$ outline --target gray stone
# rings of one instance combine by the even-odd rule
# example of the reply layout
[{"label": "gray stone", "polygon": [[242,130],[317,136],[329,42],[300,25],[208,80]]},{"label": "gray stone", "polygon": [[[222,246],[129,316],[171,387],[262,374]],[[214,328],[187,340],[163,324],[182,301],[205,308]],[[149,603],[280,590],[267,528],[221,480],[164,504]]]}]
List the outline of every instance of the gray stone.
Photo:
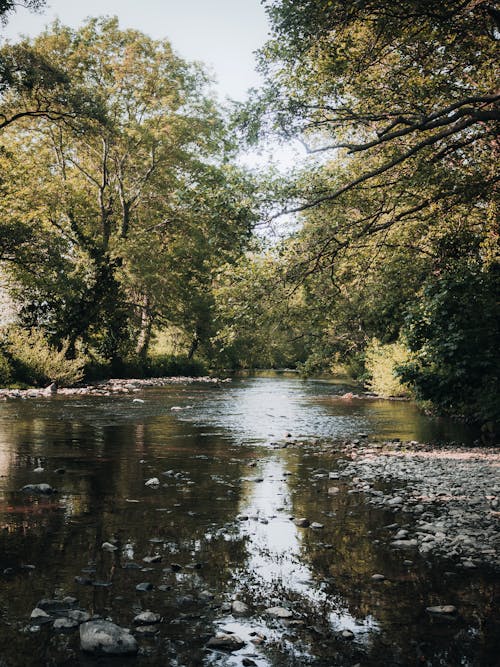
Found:
[{"label": "gray stone", "polygon": [[150,611],[145,611],[135,616],[133,620],[135,625],[152,625],[160,622],[162,617],[158,614]]},{"label": "gray stone", "polygon": [[427,612],[433,615],[452,615],[456,614],[457,610],[456,606],[450,605],[440,605],[436,606],[426,607]]},{"label": "gray stone", "polygon": [[240,638],[236,635],[232,634],[223,634],[221,633],[210,639],[207,644],[207,647],[210,648],[231,652],[239,650],[245,646],[245,642]]},{"label": "gray stone", "polygon": [[76,629],[79,625],[78,621],[74,620],[70,618],[57,618],[53,624],[53,629],[57,631],[61,631],[72,630]]},{"label": "gray stone", "polygon": [[293,617],[293,613],[289,610],[285,608],[277,606],[278,607],[272,607],[265,610],[266,614],[276,618],[285,619],[289,619]]},{"label": "gray stone", "polygon": [[118,655],[135,655],[138,651],[138,647],[137,642],[127,629],[122,628],[109,621],[101,620],[87,621],[80,626],[80,640],[81,650],[95,654]]},{"label": "gray stone", "polygon": [[231,612],[235,615],[247,615],[250,611],[250,607],[249,609],[248,605],[243,602],[238,600],[234,600],[231,605]]},{"label": "gray stone", "polygon": [[303,517],[304,518],[301,518],[295,519],[294,523],[299,527],[309,527],[310,525],[310,523],[308,519]]},{"label": "gray stone", "polygon": [[51,495],[57,491],[47,483],[41,483],[39,484],[29,484],[22,487],[21,491],[28,493],[32,493],[46,495]]}]

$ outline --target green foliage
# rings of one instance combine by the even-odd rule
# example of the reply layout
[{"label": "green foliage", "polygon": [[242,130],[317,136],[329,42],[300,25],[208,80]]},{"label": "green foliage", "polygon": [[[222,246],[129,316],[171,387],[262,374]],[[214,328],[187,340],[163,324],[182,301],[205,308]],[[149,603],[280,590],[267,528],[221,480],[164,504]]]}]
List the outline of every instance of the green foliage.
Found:
[{"label": "green foliage", "polygon": [[190,359],[186,356],[172,355],[157,355],[149,357],[146,364],[146,371],[147,377],[163,377],[182,376],[197,377],[207,375],[207,369],[204,363],[195,359]]},{"label": "green foliage", "polygon": [[500,291],[500,274],[498,266],[493,266],[486,270],[477,262],[459,260],[428,279],[422,289],[421,299],[411,306],[405,328],[405,335],[412,354],[411,360],[399,367],[398,373],[403,382],[412,383],[418,399],[431,401],[440,411],[483,421],[498,420],[500,413],[500,397],[498,391],[500,380],[500,356],[497,351],[500,338],[500,310],[498,298]]},{"label": "green foliage", "polygon": [[12,369],[8,358],[0,348],[0,387],[4,387],[10,383],[12,379]]},{"label": "green foliage", "polygon": [[68,350],[68,341],[64,342],[60,348],[56,348],[48,343],[42,331],[33,329],[28,331],[12,328],[8,333],[4,346],[10,361],[15,379],[33,386],[44,386],[54,381],[61,386],[69,386],[79,382],[83,377],[84,358],[68,359],[66,355]]},{"label": "green foliage", "polygon": [[373,339],[366,349],[365,354],[365,364],[369,377],[367,384],[368,388],[375,393],[384,397],[391,397],[408,396],[408,388],[404,387],[396,373],[396,368],[400,366],[408,360],[408,351],[400,342],[382,345],[379,340]]}]

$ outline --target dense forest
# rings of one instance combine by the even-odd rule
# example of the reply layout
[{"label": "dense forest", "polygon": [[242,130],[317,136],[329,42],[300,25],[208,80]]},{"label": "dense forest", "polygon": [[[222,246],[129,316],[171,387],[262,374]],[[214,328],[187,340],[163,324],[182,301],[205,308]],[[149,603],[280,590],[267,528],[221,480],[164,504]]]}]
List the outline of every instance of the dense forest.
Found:
[{"label": "dense forest", "polygon": [[[110,375],[154,375],[214,368],[294,367],[306,374],[344,370],[380,395],[412,395],[429,409],[487,423],[498,421],[499,399],[499,136],[498,42],[500,38],[500,9],[494,1],[367,0],[264,0],[272,35],[256,56],[265,84],[250,94],[247,103],[223,108],[211,91],[209,78],[201,66],[183,61],[167,41],[156,41],[135,30],[121,30],[117,19],[92,18],[76,31],[55,22],[40,37],[0,47],[0,278],[12,315],[3,321],[0,344],[0,384],[70,383]],[[301,142],[306,158],[289,174],[241,168],[237,151],[266,142]],[[5,21],[16,3],[0,0],[0,13]],[[265,229],[281,219],[280,241]],[[29,2],[35,10],[45,3]]]}]

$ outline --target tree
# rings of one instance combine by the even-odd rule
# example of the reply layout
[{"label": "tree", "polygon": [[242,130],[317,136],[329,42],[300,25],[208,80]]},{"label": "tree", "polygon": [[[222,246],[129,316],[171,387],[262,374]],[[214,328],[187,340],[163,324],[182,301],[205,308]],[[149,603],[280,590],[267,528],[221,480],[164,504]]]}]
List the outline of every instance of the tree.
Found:
[{"label": "tree", "polygon": [[16,7],[21,6],[25,7],[31,10],[37,11],[46,4],[46,0],[24,0],[24,2],[20,3],[13,0],[0,0],[0,19],[4,24],[7,20],[8,14],[15,11]]},{"label": "tree", "polygon": [[260,52],[260,65],[268,81],[259,100],[243,113],[243,120],[253,137],[257,127],[279,132],[283,137],[299,136],[311,152],[332,156],[349,169],[322,188],[304,189],[289,209],[300,210],[342,200],[344,193],[372,191],[375,201],[361,228],[370,231],[404,219],[423,217],[436,206],[449,208],[472,202],[489,202],[496,192],[498,173],[492,166],[498,158],[499,93],[496,68],[500,13],[496,2],[451,0],[438,3],[422,0],[387,2],[375,0],[348,3],[341,0],[269,0],[265,3],[271,22],[274,37]]},{"label": "tree", "polygon": [[[90,19],[78,32],[57,24],[33,41],[32,47],[71,80],[71,90],[83,87],[104,104],[104,120],[54,118],[46,115],[34,126],[19,123],[3,133],[6,150],[3,159],[12,176],[8,206],[4,209],[7,221],[22,220],[43,248],[44,263],[27,266],[17,261],[16,274],[25,303],[24,314],[31,326],[44,326],[55,338],[68,338],[70,354],[78,342],[97,351],[105,358],[118,360],[136,348],[142,356],[147,349],[152,322],[169,296],[160,290],[161,306],[153,284],[172,268],[165,258],[176,244],[189,246],[196,232],[203,242],[218,230],[231,228],[234,239],[246,236],[251,222],[248,202],[236,212],[223,206],[231,199],[220,194],[231,179],[223,176],[230,153],[221,114],[207,90],[208,80],[200,65],[190,65],[176,56],[167,41],[157,42],[134,30],[120,30],[116,19]],[[209,202],[208,191],[218,177],[218,201]],[[203,258],[216,256],[217,248],[206,243]]]}]

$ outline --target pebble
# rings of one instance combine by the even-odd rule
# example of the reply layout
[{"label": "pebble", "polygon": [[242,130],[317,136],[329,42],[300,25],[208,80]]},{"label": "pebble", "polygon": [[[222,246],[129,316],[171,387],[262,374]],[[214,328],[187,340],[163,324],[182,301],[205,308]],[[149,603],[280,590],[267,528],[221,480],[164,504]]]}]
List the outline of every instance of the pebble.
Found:
[{"label": "pebble", "polygon": [[231,612],[235,615],[246,615],[250,613],[250,609],[248,605],[243,602],[238,600],[234,600],[231,605]]},{"label": "pebble", "polygon": [[161,621],[161,617],[159,614],[149,611],[145,611],[135,616],[133,620],[134,624],[139,625],[153,625],[158,623]]},{"label": "pebble", "polygon": [[145,486],[150,487],[155,487],[160,485],[160,480],[156,477],[154,477],[149,479],[145,482]]},{"label": "pebble", "polygon": [[281,619],[288,619],[293,618],[293,613],[289,610],[283,607],[276,606],[276,607],[267,608],[265,611],[270,616]]},{"label": "pebble", "polygon": [[223,634],[221,633],[209,639],[206,647],[231,652],[239,650],[245,646],[245,642],[235,634]]},{"label": "pebble", "polygon": [[436,606],[426,607],[427,612],[433,615],[452,615],[456,614],[457,610],[456,606],[450,605],[440,605]]},{"label": "pebble", "polygon": [[309,527],[310,525],[310,523],[308,519],[303,517],[304,518],[299,518],[294,520],[295,525],[299,527]]}]

